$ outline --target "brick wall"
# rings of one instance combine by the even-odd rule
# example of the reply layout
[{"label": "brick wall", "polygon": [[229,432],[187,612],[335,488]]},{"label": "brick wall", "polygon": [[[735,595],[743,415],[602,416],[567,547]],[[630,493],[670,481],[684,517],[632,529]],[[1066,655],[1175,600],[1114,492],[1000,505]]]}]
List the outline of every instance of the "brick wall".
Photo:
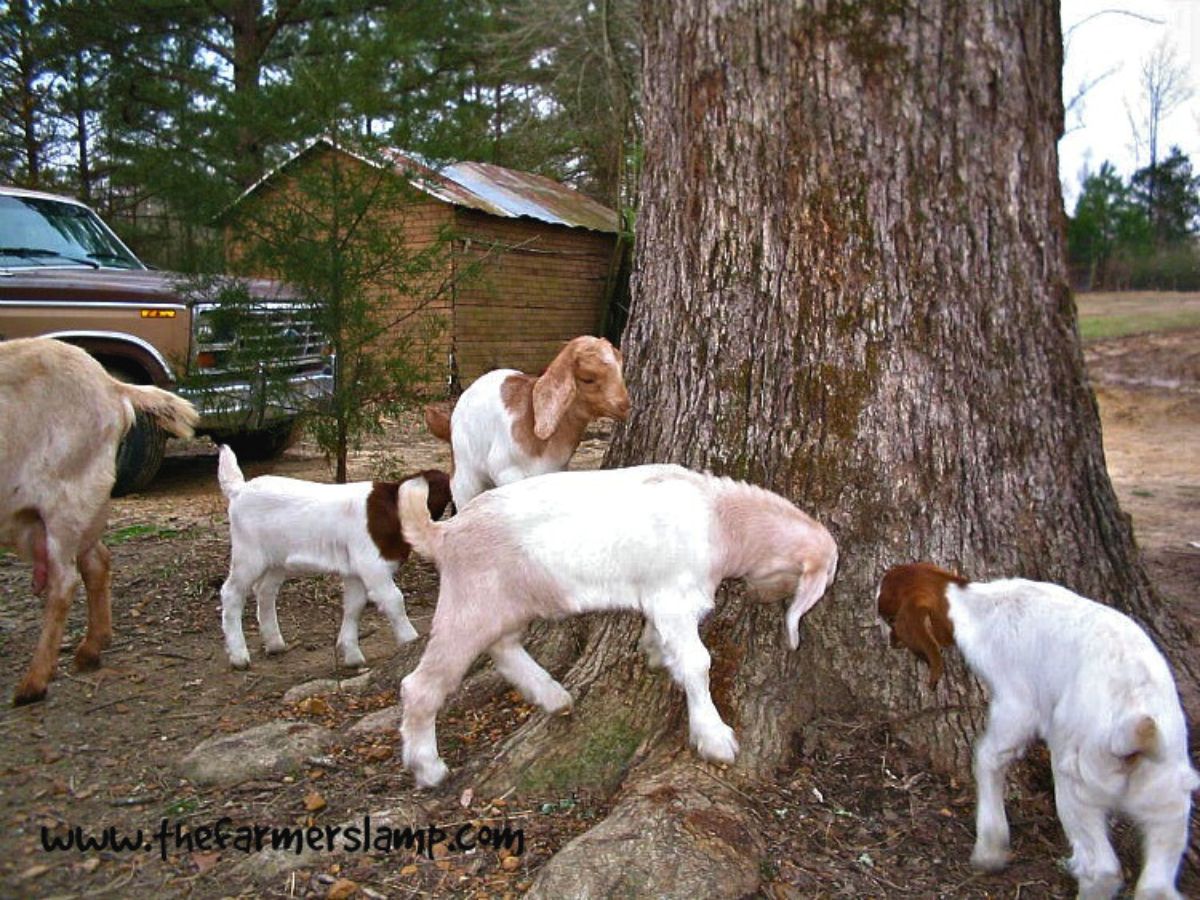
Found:
[{"label": "brick wall", "polygon": [[455,353],[460,383],[464,388],[482,373],[501,366],[537,373],[549,363],[563,342],[582,333],[598,334],[603,321],[605,297],[616,236],[527,219],[506,219],[459,207],[456,211],[456,231],[462,238],[457,266],[460,272],[473,263],[479,264],[481,276],[458,283],[454,306]]}]

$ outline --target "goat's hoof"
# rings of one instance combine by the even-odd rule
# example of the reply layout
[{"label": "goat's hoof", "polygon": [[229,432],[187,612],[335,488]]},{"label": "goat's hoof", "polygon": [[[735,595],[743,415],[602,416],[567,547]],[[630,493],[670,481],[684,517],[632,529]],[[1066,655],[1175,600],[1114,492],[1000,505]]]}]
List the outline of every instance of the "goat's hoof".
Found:
[{"label": "goat's hoof", "polygon": [[414,773],[417,788],[433,788],[442,782],[448,775],[449,769],[441,759],[437,759],[434,763],[423,766]]},{"label": "goat's hoof", "polygon": [[20,706],[40,702],[45,698],[47,690],[46,685],[39,685],[26,681],[19,686],[13,697],[13,706]]},{"label": "goat's hoof", "polygon": [[395,637],[398,645],[403,645],[416,640],[420,635],[410,623],[405,628],[396,630]]},{"label": "goat's hoof", "polygon": [[84,672],[92,671],[100,667],[101,663],[101,650],[92,647],[86,644],[82,644],[77,650],[74,657],[74,664],[77,671]]},{"label": "goat's hoof", "polygon": [[248,655],[241,656],[230,656],[230,664],[233,669],[238,670],[244,670],[250,668],[250,659]]},{"label": "goat's hoof", "polygon": [[364,668],[367,664],[365,658],[360,650],[356,650],[352,652],[343,652],[339,654],[341,658],[341,664],[344,668],[357,669]]},{"label": "goat's hoof", "polygon": [[976,847],[973,851],[970,860],[971,866],[978,871],[987,872],[997,872],[1005,868],[1009,860],[1008,847]]},{"label": "goat's hoof", "polygon": [[569,692],[560,687],[557,691],[544,698],[541,704],[542,708],[547,714],[564,716],[570,715],[573,709],[573,699]]},{"label": "goat's hoof", "polygon": [[[1111,900],[1119,891],[1123,882],[1119,875],[1112,874],[1110,875],[1101,875],[1093,878],[1079,879],[1079,887],[1077,896],[1078,900]],[[1140,900],[1144,895],[1140,891],[1134,894]]]},{"label": "goat's hoof", "polygon": [[283,654],[287,649],[287,645],[281,641],[281,643],[264,645],[264,651],[266,655],[273,656]]},{"label": "goat's hoof", "polygon": [[731,728],[722,725],[723,730],[698,736],[695,740],[695,744],[698,754],[708,761],[725,764],[732,764],[735,760],[739,748],[738,743]]}]

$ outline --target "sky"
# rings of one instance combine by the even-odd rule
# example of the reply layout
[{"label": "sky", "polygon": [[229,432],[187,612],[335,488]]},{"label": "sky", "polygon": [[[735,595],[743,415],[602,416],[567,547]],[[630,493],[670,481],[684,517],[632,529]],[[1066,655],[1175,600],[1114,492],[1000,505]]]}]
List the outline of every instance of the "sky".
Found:
[{"label": "sky", "polygon": [[[1067,212],[1073,212],[1084,167],[1094,174],[1105,160],[1111,161],[1124,180],[1149,162],[1147,150],[1136,154],[1129,113],[1140,119],[1146,109],[1145,92],[1141,85],[1141,65],[1163,38],[1174,46],[1177,62],[1188,70],[1193,97],[1160,123],[1160,159],[1176,144],[1191,159],[1194,173],[1200,173],[1200,0],[1060,0],[1065,52],[1063,82],[1065,103],[1081,85],[1103,76],[1086,94],[1078,111],[1068,113],[1064,136],[1059,144],[1060,172]],[[1134,15],[1108,11],[1120,10]]]}]

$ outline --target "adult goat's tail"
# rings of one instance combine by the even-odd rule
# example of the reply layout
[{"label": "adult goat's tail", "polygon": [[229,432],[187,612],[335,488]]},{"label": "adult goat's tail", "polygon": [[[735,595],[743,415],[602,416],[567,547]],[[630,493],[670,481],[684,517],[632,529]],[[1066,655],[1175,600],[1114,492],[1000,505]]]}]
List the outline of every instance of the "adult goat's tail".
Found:
[{"label": "adult goat's tail", "polygon": [[226,445],[221,445],[219,452],[218,479],[222,492],[228,499],[232,499],[240,490],[245,483],[245,478],[239,466],[234,451]]},{"label": "adult goat's tail", "polygon": [[200,417],[192,403],[175,394],[156,387],[130,384],[113,380],[121,394],[130,401],[135,410],[141,411],[154,419],[159,426],[169,433],[178,437],[191,437]]},{"label": "adult goat's tail", "polygon": [[407,540],[418,554],[435,562],[439,561],[442,539],[442,526],[433,521],[428,507],[429,485],[423,475],[405,480],[399,487],[399,512],[403,537]]}]

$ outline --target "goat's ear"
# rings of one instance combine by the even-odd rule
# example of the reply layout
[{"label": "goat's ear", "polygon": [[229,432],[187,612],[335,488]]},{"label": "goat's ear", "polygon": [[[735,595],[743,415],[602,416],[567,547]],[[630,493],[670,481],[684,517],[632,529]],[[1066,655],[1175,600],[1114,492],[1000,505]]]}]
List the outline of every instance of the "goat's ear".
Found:
[{"label": "goat's ear", "polygon": [[909,603],[902,606],[893,623],[893,643],[899,642],[925,661],[930,667],[929,686],[935,686],[942,675],[944,668],[939,642],[936,632],[943,630],[932,622],[934,612],[927,606]]},{"label": "goat's ear", "polygon": [[569,343],[555,358],[550,365],[534,384],[532,391],[535,436],[541,440],[547,440],[556,431],[563,416],[575,397],[575,347]]}]

